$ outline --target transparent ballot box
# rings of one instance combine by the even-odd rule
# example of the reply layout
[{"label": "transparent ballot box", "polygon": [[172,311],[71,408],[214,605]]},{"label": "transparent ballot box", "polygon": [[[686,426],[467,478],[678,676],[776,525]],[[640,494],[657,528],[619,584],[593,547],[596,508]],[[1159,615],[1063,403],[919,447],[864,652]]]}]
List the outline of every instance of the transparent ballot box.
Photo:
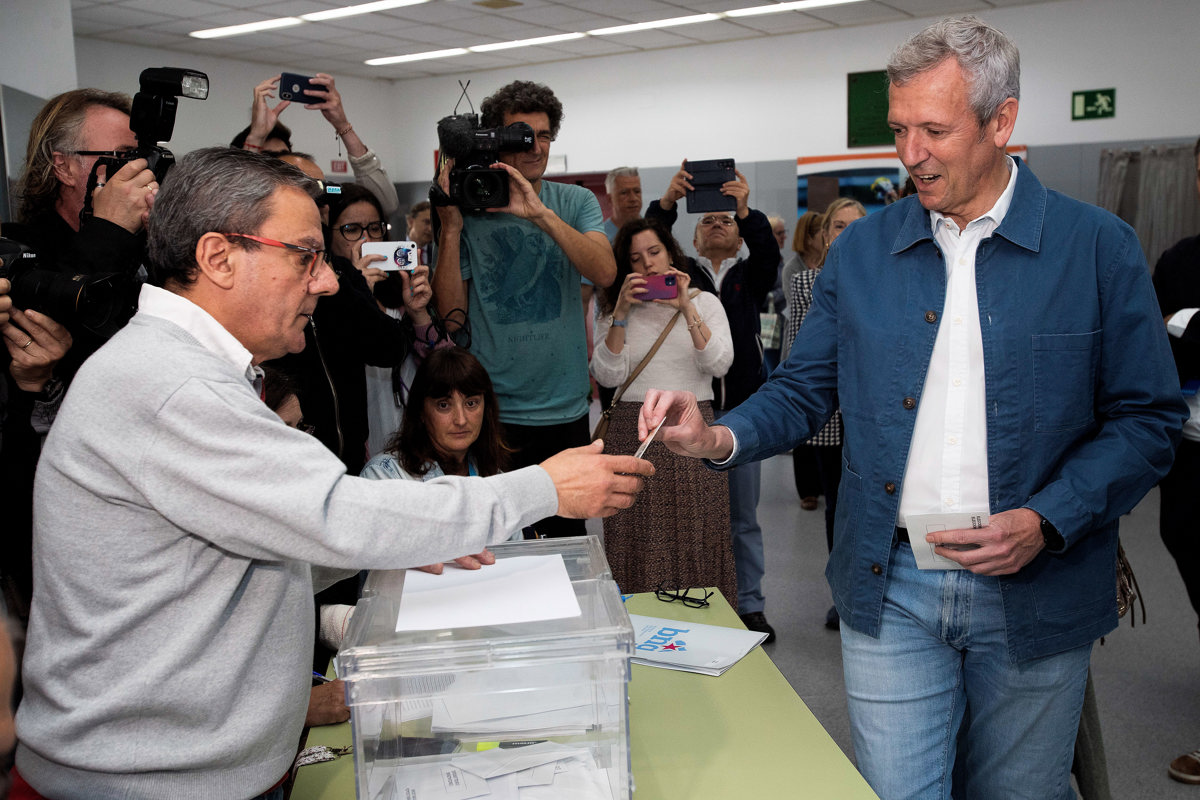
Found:
[{"label": "transparent ballot box", "polygon": [[[419,800],[482,797],[517,800],[627,800],[631,797],[628,742],[627,687],[633,632],[615,583],[609,577],[602,550],[587,539],[552,542],[573,552],[564,561],[581,615],[560,619],[418,631],[396,631],[406,572],[377,570],[370,575],[336,664],[351,710],[358,800]],[[497,558],[547,553],[544,541],[496,546]]]}]

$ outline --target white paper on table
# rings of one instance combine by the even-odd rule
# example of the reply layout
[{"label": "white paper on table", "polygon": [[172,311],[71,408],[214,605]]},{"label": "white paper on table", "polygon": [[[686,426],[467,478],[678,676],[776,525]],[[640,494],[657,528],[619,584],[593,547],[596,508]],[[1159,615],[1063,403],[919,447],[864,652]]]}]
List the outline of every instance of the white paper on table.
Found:
[{"label": "white paper on table", "polygon": [[537,744],[507,749],[499,748],[454,757],[451,761],[455,766],[486,779],[523,770],[529,770],[567,758],[581,756],[587,753],[585,749],[563,745],[555,742],[542,742]]},{"label": "white paper on table", "polygon": [[985,527],[989,524],[989,516],[987,512],[954,512],[918,515],[907,515],[906,522],[910,543],[918,568],[924,570],[957,570],[964,569],[961,565],[936,553],[933,545],[925,540],[925,536],[930,532],[961,529],[977,529]]},{"label": "white paper on table", "polygon": [[544,556],[526,556],[502,559],[476,570],[467,570],[447,564],[441,576],[417,570],[407,570],[395,631],[434,630],[548,620],[581,616],[581,611],[560,553]]}]

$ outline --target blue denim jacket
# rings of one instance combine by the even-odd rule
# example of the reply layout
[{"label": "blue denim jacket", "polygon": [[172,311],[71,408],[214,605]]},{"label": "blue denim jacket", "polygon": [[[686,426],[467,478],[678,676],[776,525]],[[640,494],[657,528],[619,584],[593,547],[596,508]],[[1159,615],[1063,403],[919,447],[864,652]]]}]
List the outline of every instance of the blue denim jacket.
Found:
[{"label": "blue denim jacket", "polygon": [[[985,366],[990,511],[1031,507],[1057,527],[1068,545],[1062,552],[1043,552],[1016,574],[1001,577],[1010,659],[1017,662],[1077,647],[1111,631],[1116,625],[1115,567],[1118,521],[1168,471],[1186,414],[1145,260],[1133,230],[1109,213],[1046,189],[1020,161],[1012,207],[993,235],[979,244],[976,277]],[[903,476],[923,386],[945,300],[946,270],[928,215],[915,198],[907,198],[850,226],[838,239],[815,286],[813,306],[785,363],[753,397],[720,420],[738,437],[734,465],[787,450],[818,432],[839,401],[846,425],[833,552],[826,571],[843,624],[877,636]]]}]

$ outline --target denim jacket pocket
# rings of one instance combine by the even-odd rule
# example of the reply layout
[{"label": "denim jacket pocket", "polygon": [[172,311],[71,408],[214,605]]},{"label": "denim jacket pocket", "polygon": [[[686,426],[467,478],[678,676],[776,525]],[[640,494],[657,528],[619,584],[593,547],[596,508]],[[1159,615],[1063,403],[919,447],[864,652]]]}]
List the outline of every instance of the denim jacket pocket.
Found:
[{"label": "denim jacket pocket", "polygon": [[1084,333],[1033,335],[1032,340],[1032,354],[1034,393],[1034,422],[1036,432],[1053,432],[1069,430],[1093,424],[1094,418],[1094,385],[1100,354],[1101,330]]}]

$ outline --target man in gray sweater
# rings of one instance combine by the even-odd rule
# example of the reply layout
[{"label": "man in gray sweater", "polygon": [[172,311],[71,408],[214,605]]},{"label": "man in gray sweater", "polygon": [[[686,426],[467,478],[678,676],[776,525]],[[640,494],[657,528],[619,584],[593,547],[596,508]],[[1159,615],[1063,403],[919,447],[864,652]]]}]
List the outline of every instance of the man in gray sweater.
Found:
[{"label": "man in gray sweater", "polygon": [[143,287],[138,315],[81,368],[46,443],[35,485],[34,591],[24,668],[25,694],[18,716],[17,771],[36,791],[53,798],[249,798],[275,790],[293,758],[307,703],[313,630],[313,564],[340,570],[413,567],[472,553],[547,515],[604,516],[631,505],[649,462],[601,454],[597,444],[564,452],[538,465],[490,478],[445,478],[430,482],[372,481],[346,475],[342,463],[311,436],[286,426],[260,399],[260,362],[304,348],[303,331],[320,295],[335,292],[338,285],[324,254],[312,182],[283,162],[223,147],[189,154],[173,169],[154,205],[148,246],[156,284]]}]

